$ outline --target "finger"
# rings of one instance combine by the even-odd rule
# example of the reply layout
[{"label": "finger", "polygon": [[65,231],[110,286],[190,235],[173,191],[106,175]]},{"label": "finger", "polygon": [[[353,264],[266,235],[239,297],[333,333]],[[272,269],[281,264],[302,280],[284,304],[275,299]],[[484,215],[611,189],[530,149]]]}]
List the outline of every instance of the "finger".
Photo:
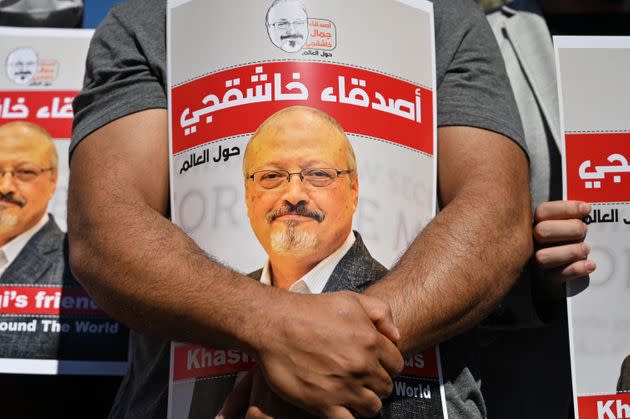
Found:
[{"label": "finger", "polygon": [[591,204],[580,201],[550,201],[542,203],[536,208],[535,215],[535,220],[537,223],[542,221],[549,220],[576,219],[581,219],[590,213],[591,209]]},{"label": "finger", "polygon": [[347,408],[340,406],[329,406],[322,412],[321,417],[327,419],[354,419],[355,417]]},{"label": "finger", "polygon": [[373,417],[377,415],[382,408],[382,399],[369,389],[363,388],[356,394],[357,398],[347,406],[351,411],[356,413],[359,417]]},{"label": "finger", "polygon": [[535,254],[535,260],[537,265],[541,268],[547,270],[563,266],[579,260],[583,260],[587,258],[590,251],[590,246],[586,243],[575,243],[571,244],[549,247],[538,250]]},{"label": "finger", "polygon": [[393,342],[397,343],[400,338],[400,333],[394,322],[392,313],[389,305],[376,298],[363,295],[358,296],[360,303],[379,332],[384,335]]},{"label": "finger", "polygon": [[247,413],[245,417],[247,419],[273,419],[273,417],[266,414],[262,412],[262,410],[256,406],[252,406],[248,408]]},{"label": "finger", "polygon": [[562,286],[568,281],[591,274],[596,268],[596,262],[587,259],[574,262],[565,266],[550,270],[545,273],[545,280],[551,281],[553,283],[557,286]]},{"label": "finger", "polygon": [[247,410],[249,403],[253,380],[253,373],[251,370],[245,377],[236,384],[224,402],[223,406],[216,418],[227,419],[240,418]]},{"label": "finger", "polygon": [[[384,369],[385,374],[388,378],[400,374],[404,367],[404,360],[402,355],[396,346],[389,340],[385,337],[381,335],[379,341],[378,350],[380,366]],[[391,388],[391,379],[385,381]],[[391,389],[387,391],[387,394],[391,393]],[[382,376],[380,381],[384,381]]]},{"label": "finger", "polygon": [[570,220],[555,220],[543,221],[539,223],[534,227],[533,232],[534,237],[538,245],[546,245],[550,244],[583,240],[585,238],[587,231],[587,225],[580,220],[576,219]]}]

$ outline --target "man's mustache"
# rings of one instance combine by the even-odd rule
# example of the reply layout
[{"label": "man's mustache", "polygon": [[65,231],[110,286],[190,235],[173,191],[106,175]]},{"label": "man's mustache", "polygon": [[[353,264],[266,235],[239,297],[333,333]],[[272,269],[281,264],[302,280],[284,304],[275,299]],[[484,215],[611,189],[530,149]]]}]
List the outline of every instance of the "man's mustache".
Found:
[{"label": "man's mustache", "polygon": [[266,217],[268,222],[272,222],[277,218],[281,216],[288,215],[297,215],[304,216],[312,218],[321,223],[325,219],[326,215],[323,211],[319,210],[315,210],[307,208],[305,204],[301,203],[294,205],[290,203],[286,203],[286,204],[279,208],[273,210],[268,213]]},{"label": "man's mustache", "polygon": [[295,33],[297,34],[281,35],[280,37],[281,41],[283,41],[287,39],[298,39],[303,40],[303,36],[299,33]]},{"label": "man's mustache", "polygon": [[21,208],[22,208],[26,205],[26,201],[22,199],[19,199],[15,198],[13,193],[9,193],[5,194],[0,193],[0,202],[6,202],[17,205]]}]

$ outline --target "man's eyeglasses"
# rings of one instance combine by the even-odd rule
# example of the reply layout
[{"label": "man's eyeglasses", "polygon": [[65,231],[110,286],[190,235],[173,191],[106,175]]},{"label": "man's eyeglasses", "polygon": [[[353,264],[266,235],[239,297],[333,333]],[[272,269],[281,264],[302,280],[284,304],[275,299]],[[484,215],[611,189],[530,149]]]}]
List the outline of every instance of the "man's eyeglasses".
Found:
[{"label": "man's eyeglasses", "polygon": [[312,188],[321,188],[326,187],[333,183],[339,175],[350,174],[355,170],[345,170],[341,171],[333,168],[308,168],[298,172],[291,172],[284,170],[265,170],[257,171],[248,176],[247,179],[251,179],[256,187],[265,190],[272,190],[283,186],[285,181],[289,183],[292,175],[298,175],[305,186]]},{"label": "man's eyeglasses", "polygon": [[284,31],[289,29],[292,25],[294,29],[301,29],[305,26],[306,26],[307,21],[306,20],[302,20],[290,21],[284,20],[282,21],[276,22],[271,24],[273,27]]},{"label": "man's eyeglasses", "polygon": [[0,169],[0,179],[4,177],[6,173],[11,173],[14,179],[16,179],[21,182],[27,183],[33,181],[44,172],[53,171],[54,167],[45,168],[29,167],[23,167],[25,168],[9,169]]}]

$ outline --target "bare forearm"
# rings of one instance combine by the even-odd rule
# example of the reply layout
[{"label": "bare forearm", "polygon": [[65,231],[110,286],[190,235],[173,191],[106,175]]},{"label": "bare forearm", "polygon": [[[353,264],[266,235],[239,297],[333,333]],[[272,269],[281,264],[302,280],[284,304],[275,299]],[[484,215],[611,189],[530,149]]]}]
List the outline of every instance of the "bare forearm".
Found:
[{"label": "bare forearm", "polygon": [[[81,222],[81,232],[71,231],[71,253],[73,270],[87,290],[106,311],[132,328],[146,334],[162,338],[203,343],[243,346],[254,338],[251,333],[264,325],[249,326],[252,322],[261,320],[259,316],[243,317],[246,311],[233,308],[251,306],[252,311],[263,294],[273,291],[208,259],[192,241],[170,222],[148,208],[142,210],[121,205],[110,209],[124,215],[115,220],[104,218],[94,222]],[[74,216],[69,221],[76,224]]]},{"label": "bare forearm", "polygon": [[[118,120],[94,133],[78,146],[73,155],[69,190],[68,217],[71,267],[78,279],[100,306],[111,315],[142,333],[164,338],[219,345],[226,344],[249,348],[257,338],[256,331],[265,330],[260,316],[243,317],[249,312],[260,312],[262,301],[272,301],[278,290],[269,289],[212,261],[177,227],[164,216],[168,207],[168,160],[166,142],[166,119],[164,110],[152,110]],[[147,133],[156,133],[149,140],[132,142],[126,138],[143,138]]]},{"label": "bare forearm", "polygon": [[[465,167],[449,167],[449,163],[444,164],[441,171],[448,169],[457,173],[454,181],[452,173],[443,175],[440,188],[445,207],[415,240],[398,264],[386,278],[369,289],[368,294],[389,302],[402,337],[399,346],[402,351],[425,347],[442,341],[471,327],[483,319],[508,291],[518,277],[521,269],[532,253],[530,204],[527,186],[527,168],[524,154],[518,150],[502,162],[498,156],[480,156],[477,163],[472,157]],[[495,159],[493,171],[476,170],[490,157]],[[501,145],[513,152],[516,145],[507,143]]]},{"label": "bare forearm", "polygon": [[[436,218],[413,243],[398,265],[386,279],[367,290],[370,295],[383,299],[391,304],[395,321],[401,332],[402,337],[399,346],[403,352],[437,343],[470,327],[482,320],[508,291],[531,252],[531,244],[524,238],[528,225],[515,222],[524,216],[513,211],[511,216],[480,210],[479,205],[471,205],[463,198],[461,202],[454,202],[443,211]],[[498,231],[495,222],[505,228]]]}]

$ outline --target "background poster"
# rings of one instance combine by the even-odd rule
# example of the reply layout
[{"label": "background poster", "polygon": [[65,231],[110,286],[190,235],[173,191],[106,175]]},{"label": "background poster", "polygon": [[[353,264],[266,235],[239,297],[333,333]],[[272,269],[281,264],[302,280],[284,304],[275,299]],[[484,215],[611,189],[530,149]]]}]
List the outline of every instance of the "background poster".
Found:
[{"label": "background poster", "polygon": [[[0,246],[0,372],[6,373],[122,375],[127,368],[128,348],[128,330],[108,317],[92,301],[71,276],[67,262],[65,243],[68,172],[68,156],[73,116],[72,101],[82,86],[86,55],[93,30],[9,28],[4,26],[0,31],[0,56],[2,65],[0,79],[0,167],[3,171],[0,186],[0,229],[15,238]],[[26,219],[47,206],[48,220],[29,228]],[[56,166],[48,147],[51,138],[57,156]],[[39,159],[51,167],[37,166]],[[21,241],[24,247],[14,247]],[[44,157],[39,153],[45,148]]]},{"label": "background poster", "polygon": [[630,417],[630,371],[620,372],[624,360],[630,353],[630,312],[627,305],[630,300],[630,211],[630,121],[628,114],[630,51],[630,38],[580,37],[554,37],[559,79],[564,146],[565,198],[581,200],[593,203],[593,212],[583,219],[589,228],[587,240],[592,246],[591,258],[597,263],[597,270],[588,278],[568,284],[568,303],[576,416],[582,419],[602,419]]},{"label": "background poster", "polygon": [[[325,231],[316,234],[291,233],[291,220],[278,227],[276,210],[299,211],[299,201],[312,219],[333,229],[347,220],[355,242],[334,269],[341,267],[350,255],[367,255],[372,264],[389,270],[433,214],[436,204],[436,169],[435,62],[432,5],[427,1],[367,0],[358,1],[300,0],[250,2],[246,0],[194,1],[169,1],[168,6],[168,50],[171,192],[172,220],[190,235],[203,250],[221,262],[255,278],[265,277],[267,262],[288,246],[311,249],[306,258],[328,245]],[[214,417],[238,375],[250,369],[255,360],[238,350],[223,350],[182,343],[172,343],[169,418]],[[405,372],[396,379],[392,401],[415,404],[415,414],[446,415],[437,347],[407,357]],[[324,293],[338,281],[335,271],[325,277]],[[323,150],[332,137],[340,141],[328,155]],[[308,120],[327,121],[317,128]]]}]

